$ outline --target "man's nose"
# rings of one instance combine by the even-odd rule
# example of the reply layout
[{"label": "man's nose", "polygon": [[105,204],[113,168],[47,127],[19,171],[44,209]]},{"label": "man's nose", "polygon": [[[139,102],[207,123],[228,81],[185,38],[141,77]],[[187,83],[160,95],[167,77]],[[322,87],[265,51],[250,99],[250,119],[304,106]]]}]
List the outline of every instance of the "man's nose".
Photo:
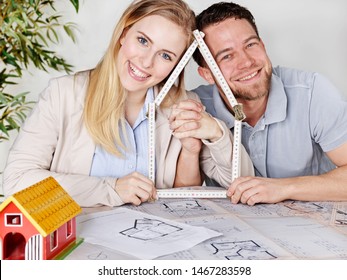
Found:
[{"label": "man's nose", "polygon": [[239,53],[237,59],[237,67],[240,69],[247,68],[253,65],[254,61],[254,58],[247,53],[246,51],[243,51]]}]

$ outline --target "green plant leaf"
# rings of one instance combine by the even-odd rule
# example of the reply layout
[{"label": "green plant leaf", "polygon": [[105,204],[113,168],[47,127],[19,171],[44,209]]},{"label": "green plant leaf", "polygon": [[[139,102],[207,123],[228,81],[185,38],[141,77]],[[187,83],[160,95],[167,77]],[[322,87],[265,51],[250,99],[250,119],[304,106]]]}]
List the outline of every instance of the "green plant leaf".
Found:
[{"label": "green plant leaf", "polygon": [[80,11],[79,10],[79,0],[70,0],[70,1],[73,5],[75,8],[76,12]]},{"label": "green plant leaf", "polygon": [[[9,136],[8,130],[7,130],[2,121],[0,121],[0,131],[1,131],[8,136]],[[0,135],[1,137],[1,133]]]},{"label": "green plant leaf", "polygon": [[[51,43],[55,44],[59,43],[60,37],[59,29],[64,30],[67,36],[76,42],[74,31],[76,27],[73,23],[60,23],[62,16],[56,13],[54,5],[58,0],[8,0],[0,2],[0,58],[1,56],[0,64],[5,66],[0,68],[0,142],[9,139],[9,130],[18,129],[25,119],[27,114],[32,108],[34,102],[26,100],[27,92],[16,94],[7,93],[7,86],[17,84],[16,80],[21,78],[23,70],[32,64],[37,68],[46,71],[50,68],[68,73],[72,72],[72,65],[68,64],[64,59],[49,49]],[[79,0],[69,0],[77,12],[79,11]]]},{"label": "green plant leaf", "polygon": [[76,39],[73,29],[76,29],[76,26],[72,23],[68,23],[63,26],[63,27],[67,35],[71,38],[74,43],[76,43]]}]

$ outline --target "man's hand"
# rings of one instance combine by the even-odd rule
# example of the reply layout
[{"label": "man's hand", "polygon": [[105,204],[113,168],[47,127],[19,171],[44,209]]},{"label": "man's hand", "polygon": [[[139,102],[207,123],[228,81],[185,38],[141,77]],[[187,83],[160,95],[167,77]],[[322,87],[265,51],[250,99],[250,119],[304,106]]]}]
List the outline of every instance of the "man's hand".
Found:
[{"label": "man's hand", "polygon": [[287,189],[286,186],[289,186],[289,179],[279,179],[256,177],[240,177],[234,180],[231,184],[227,192],[227,196],[231,198],[232,203],[236,204],[240,202],[244,204],[253,205],[257,203],[275,203],[283,201],[287,198],[285,190]]}]

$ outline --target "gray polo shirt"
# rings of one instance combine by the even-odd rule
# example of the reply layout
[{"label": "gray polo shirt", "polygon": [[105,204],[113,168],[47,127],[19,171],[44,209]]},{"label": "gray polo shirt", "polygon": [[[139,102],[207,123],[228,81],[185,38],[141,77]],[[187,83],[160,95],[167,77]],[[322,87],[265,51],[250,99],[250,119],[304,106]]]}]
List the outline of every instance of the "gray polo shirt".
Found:
[{"label": "gray polo shirt", "polygon": [[[275,67],[273,72],[268,103],[265,112],[254,128],[244,122],[242,129],[242,142],[250,156],[254,165],[256,176],[278,178],[321,174],[335,168],[325,153],[338,147],[347,141],[347,100],[328,80],[319,74],[281,67]],[[208,112],[214,116],[224,121],[232,131],[234,126],[234,118],[226,108],[219,94],[216,86],[201,86],[194,90],[200,97]]]}]

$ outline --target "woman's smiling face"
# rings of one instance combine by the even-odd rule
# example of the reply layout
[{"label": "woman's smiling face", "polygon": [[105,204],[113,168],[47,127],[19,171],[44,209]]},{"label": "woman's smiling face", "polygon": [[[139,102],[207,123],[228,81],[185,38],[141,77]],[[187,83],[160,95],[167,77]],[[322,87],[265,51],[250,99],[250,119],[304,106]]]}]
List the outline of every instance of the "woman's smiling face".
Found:
[{"label": "woman's smiling face", "polygon": [[151,15],[140,20],[133,25],[128,29],[124,31],[120,41],[121,45],[117,60],[117,68],[123,87],[129,92],[146,92],[147,89],[159,83],[168,76],[177,63],[186,47],[187,35],[184,34],[182,28],[173,22],[168,20],[161,16],[155,15]]}]

